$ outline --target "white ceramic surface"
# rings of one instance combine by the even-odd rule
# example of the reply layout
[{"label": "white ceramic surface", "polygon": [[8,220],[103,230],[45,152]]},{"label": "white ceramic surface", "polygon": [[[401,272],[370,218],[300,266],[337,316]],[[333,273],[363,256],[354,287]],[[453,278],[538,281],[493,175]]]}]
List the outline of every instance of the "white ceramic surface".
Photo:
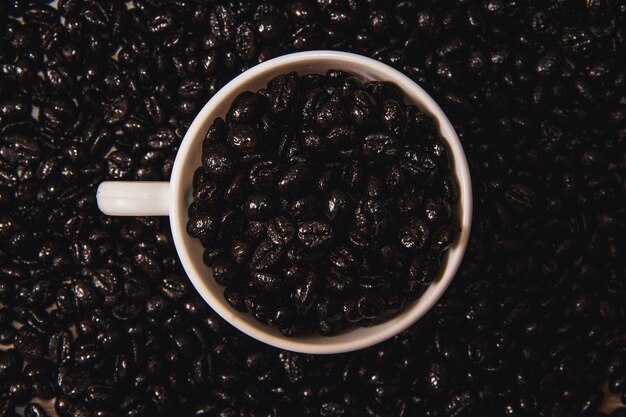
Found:
[{"label": "white ceramic surface", "polygon": [[[170,182],[104,182],[98,189],[98,205],[104,213],[112,215],[169,215],[175,245],[184,269],[195,287],[207,303],[226,320],[241,331],[263,342],[280,348],[303,353],[324,354],[347,352],[364,348],[383,341],[399,333],[417,321],[436,303],[451,282],[461,262],[469,237],[472,213],[472,194],[469,170],[461,144],[451,124],[441,109],[425,91],[409,78],[389,66],[372,59],[349,53],[333,51],[311,51],[282,56],[262,63],[241,74],[226,85],[204,106],[191,125],[181,144],[174,164]],[[285,338],[277,330],[257,322],[250,314],[238,312],[225,301],[222,294],[224,288],[214,281],[211,269],[202,263],[202,244],[186,234],[187,210],[191,197],[193,172],[201,163],[201,143],[215,117],[224,117],[230,105],[239,93],[246,90],[255,91],[266,86],[268,81],[277,75],[292,71],[302,74],[317,73],[323,74],[330,68],[351,72],[365,81],[379,80],[393,82],[405,92],[405,102],[414,104],[435,119],[452,155],[453,167],[459,188],[459,203],[457,210],[461,225],[461,234],[447,254],[443,271],[420,298],[407,305],[400,314],[384,323],[371,327],[350,329],[332,337],[314,335]]]}]

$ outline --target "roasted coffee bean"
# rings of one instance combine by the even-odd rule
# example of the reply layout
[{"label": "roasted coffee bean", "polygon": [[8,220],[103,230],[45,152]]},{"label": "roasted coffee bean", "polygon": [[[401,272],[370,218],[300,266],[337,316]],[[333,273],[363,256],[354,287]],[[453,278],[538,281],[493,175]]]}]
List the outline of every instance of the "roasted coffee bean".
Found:
[{"label": "roasted coffee bean", "polygon": [[275,161],[261,161],[254,164],[250,169],[249,180],[250,184],[257,190],[271,190],[276,188],[280,172],[280,167]]},{"label": "roasted coffee bean", "polygon": [[307,150],[316,151],[320,151],[324,145],[321,134],[315,130],[311,129],[307,129],[300,132],[300,140],[303,148]]},{"label": "roasted coffee bean", "polygon": [[434,157],[426,152],[413,148],[408,148],[402,156],[401,166],[407,171],[416,177],[421,178],[427,181],[431,181],[434,179],[438,172],[439,167]]},{"label": "roasted coffee bean", "polygon": [[526,185],[522,184],[512,184],[506,192],[505,197],[507,202],[513,210],[524,212],[530,210],[533,206],[535,202],[535,194],[534,190],[530,187]]},{"label": "roasted coffee bean", "polygon": [[222,118],[216,118],[213,122],[206,134],[203,143],[203,151],[210,143],[220,143],[225,141],[228,130],[226,124]]},{"label": "roasted coffee bean", "polygon": [[339,302],[335,298],[326,297],[318,301],[315,307],[318,314],[321,318],[329,322],[334,322],[340,320],[343,314],[341,306]]},{"label": "roasted coffee bean", "polygon": [[298,228],[297,235],[300,242],[306,247],[310,249],[318,249],[323,247],[331,241],[333,237],[333,230],[331,225],[327,222],[315,220],[302,223]]},{"label": "roasted coffee bean", "polygon": [[381,315],[383,311],[384,305],[384,299],[380,296],[376,294],[366,294],[359,298],[357,304],[357,308],[360,315],[367,319],[373,319]]},{"label": "roasted coffee bean", "polygon": [[267,226],[267,222],[263,221],[258,221],[250,220],[244,227],[244,234],[249,237],[257,241],[263,238],[266,234]]},{"label": "roasted coffee bean", "polygon": [[15,337],[14,344],[16,349],[25,359],[32,360],[40,358],[44,356],[47,349],[47,336],[38,332],[30,326],[26,325],[19,329]]},{"label": "roasted coffee bean", "polygon": [[278,245],[268,240],[265,240],[260,243],[253,252],[251,262],[250,264],[251,268],[258,270],[264,270],[269,268],[276,264],[284,254],[284,248],[280,245]]},{"label": "roasted coffee bean", "polygon": [[[342,93],[346,94],[350,94],[350,101],[349,110],[350,116],[353,122],[358,125],[362,125],[371,124],[377,116],[377,104],[373,97],[368,93],[360,89],[356,89],[351,93],[344,90],[346,90],[342,85]],[[354,78],[349,78],[352,80],[359,80]],[[344,79],[344,86],[346,82]],[[361,86],[356,86],[357,88]]]},{"label": "roasted coffee bean", "polygon": [[356,130],[353,126],[347,125],[340,125],[330,129],[328,133],[326,134],[325,141],[339,148],[348,149],[348,151],[358,143],[358,139]]},{"label": "roasted coffee bean", "polygon": [[128,98],[124,96],[121,96],[114,99],[109,105],[105,106],[105,110],[104,117],[105,122],[109,124],[115,124],[120,122],[124,120],[127,114],[129,105]]},{"label": "roasted coffee bean", "polygon": [[212,216],[208,215],[197,215],[196,217],[190,218],[187,224],[187,231],[192,237],[205,239],[209,239],[214,236],[217,231],[217,224],[215,220]]},{"label": "roasted coffee bean", "polygon": [[317,107],[317,111],[314,119],[317,126],[321,129],[326,129],[335,125],[339,125],[346,119],[341,102],[340,102],[339,98],[331,97],[330,99],[322,103]]},{"label": "roasted coffee bean", "polygon": [[204,205],[213,206],[217,204],[220,199],[219,194],[219,190],[218,186],[215,182],[210,180],[206,180],[206,181],[198,184],[194,191],[194,197],[195,201]]},{"label": "roasted coffee bean", "polygon": [[188,282],[187,280],[180,276],[174,275],[170,275],[162,278],[159,288],[163,295],[171,299],[176,300],[180,299],[185,296],[189,289]]},{"label": "roasted coffee bean", "polygon": [[245,207],[245,212],[247,216],[251,219],[256,220],[262,220],[267,218],[273,213],[274,209],[273,201],[270,196],[263,194],[252,194],[246,202]]},{"label": "roasted coffee bean", "polygon": [[364,290],[382,291],[388,288],[390,283],[387,276],[382,275],[364,275],[359,277],[357,281],[360,288]]},{"label": "roasted coffee bean", "polygon": [[269,107],[272,112],[279,115],[286,113],[284,112],[292,111],[296,107],[298,98],[297,83],[297,75],[294,73],[285,75],[281,75],[271,80],[268,84],[268,97]]},{"label": "roasted coffee bean", "polygon": [[10,349],[5,351],[1,352],[0,357],[0,380],[4,381],[8,381],[16,377],[20,373],[22,366],[22,359],[16,350]]},{"label": "roasted coffee bean", "polygon": [[248,261],[251,255],[252,247],[252,243],[247,240],[233,240],[230,251],[231,258],[238,264],[243,265]]},{"label": "roasted coffee bean", "polygon": [[366,136],[363,143],[363,154],[370,159],[378,161],[386,161],[396,159],[400,153],[400,143],[391,135],[384,133],[373,133]]},{"label": "roasted coffee bean", "polygon": [[244,23],[237,27],[235,37],[236,51],[240,58],[244,60],[252,60],[256,55],[256,36],[254,28],[252,24],[248,23]]},{"label": "roasted coffee bean", "polygon": [[321,209],[319,199],[315,195],[309,194],[304,196],[293,201],[290,205],[288,210],[292,217],[298,221],[309,219],[316,216],[320,214]]},{"label": "roasted coffee bean", "polygon": [[439,228],[432,234],[431,243],[431,248],[436,251],[445,251],[456,239],[459,234],[459,227],[457,223],[453,222],[445,225]]},{"label": "roasted coffee bean", "polygon": [[326,206],[326,216],[332,221],[342,221],[346,219],[349,215],[352,207],[352,201],[351,196],[347,193],[341,190],[336,190],[331,192],[330,192]]},{"label": "roasted coffee bean", "polygon": [[216,261],[213,265],[213,275],[216,281],[222,285],[231,285],[236,284],[239,279],[240,272],[238,268],[233,264],[226,261]]},{"label": "roasted coffee bean", "polygon": [[424,205],[424,210],[425,220],[430,223],[439,223],[445,221],[450,217],[451,211],[450,206],[448,202],[441,198],[433,198],[426,201]]},{"label": "roasted coffee bean", "polygon": [[241,151],[251,151],[255,149],[257,145],[259,140],[257,132],[252,127],[243,125],[231,128],[227,137],[227,142],[233,149]]},{"label": "roasted coffee bean", "polygon": [[409,268],[409,277],[407,289],[409,294],[415,294],[420,292],[423,286],[429,284],[436,277],[440,267],[438,258],[433,254],[417,254],[411,261]]},{"label": "roasted coffee bean", "polygon": [[[404,214],[416,213],[422,205],[423,201],[423,194],[417,187],[413,186],[407,186],[401,193],[397,200],[397,204],[400,211]],[[426,218],[428,221],[428,213],[426,213]]]},{"label": "roasted coffee bean", "polygon": [[243,292],[238,289],[234,287],[230,286],[224,290],[224,297],[227,301],[230,304],[237,310],[242,312],[246,312],[247,310],[244,299]]},{"label": "roasted coffee bean", "polygon": [[293,239],[295,235],[296,231],[294,226],[289,219],[285,216],[279,216],[269,221],[267,228],[267,233],[269,240],[273,243],[277,245],[285,245],[290,243]]},{"label": "roasted coffee bean", "polygon": [[290,166],[284,173],[278,183],[278,187],[281,192],[286,194],[295,192],[305,186],[310,179],[312,171],[311,166],[306,163],[300,163]]},{"label": "roasted coffee bean", "polygon": [[235,201],[239,201],[242,197],[243,192],[247,186],[245,176],[241,174],[235,176],[225,190],[223,198],[227,203],[231,203]]},{"label": "roasted coffee bean", "polygon": [[292,299],[298,314],[302,315],[308,312],[315,304],[319,295],[319,278],[315,273],[311,272],[295,287],[292,293]]},{"label": "roasted coffee bean", "polygon": [[406,132],[403,128],[404,114],[401,106],[398,101],[391,99],[386,99],[382,104],[380,115],[381,121],[384,127],[395,135],[397,136],[401,136]]},{"label": "roasted coffee bean", "polygon": [[426,223],[418,219],[409,219],[407,223],[400,229],[398,236],[400,242],[405,248],[414,250],[415,249],[421,249],[425,247],[430,235],[430,231]]},{"label": "roasted coffee bean", "polygon": [[12,381],[8,386],[7,392],[9,397],[15,404],[20,405],[25,404],[32,395],[32,389],[30,385],[22,378]]},{"label": "roasted coffee bean", "polygon": [[207,171],[208,173],[217,177],[224,177],[230,174],[234,169],[235,159],[231,152],[225,145],[217,143],[213,143],[203,150],[203,166]]},{"label": "roasted coffee bean", "polygon": [[232,13],[225,6],[218,6],[211,13],[209,19],[209,25],[212,35],[220,41],[222,42],[230,40],[234,35],[235,30]]},{"label": "roasted coffee bean", "polygon": [[260,271],[257,271],[252,275],[251,284],[256,286],[261,289],[273,291],[279,290],[283,283],[280,274]]},{"label": "roasted coffee bean", "polygon": [[302,107],[301,114],[302,118],[305,123],[312,123],[317,113],[320,104],[328,100],[329,96],[325,90],[321,88],[313,88],[308,90],[302,101]]}]

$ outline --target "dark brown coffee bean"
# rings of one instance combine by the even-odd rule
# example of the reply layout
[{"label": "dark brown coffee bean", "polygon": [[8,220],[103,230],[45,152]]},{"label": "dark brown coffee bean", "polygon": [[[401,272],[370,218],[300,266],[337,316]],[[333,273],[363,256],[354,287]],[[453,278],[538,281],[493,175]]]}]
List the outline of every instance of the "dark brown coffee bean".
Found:
[{"label": "dark brown coffee bean", "polygon": [[299,221],[315,217],[320,214],[321,208],[319,199],[315,195],[309,194],[304,196],[293,201],[289,206],[289,212],[293,218]]},{"label": "dark brown coffee bean", "polygon": [[245,211],[248,217],[255,220],[260,220],[265,219],[271,215],[274,211],[274,205],[272,199],[268,195],[262,194],[253,194],[247,199],[245,206]]},{"label": "dark brown coffee bean", "polygon": [[391,135],[384,133],[373,133],[366,136],[363,143],[363,154],[370,159],[380,161],[384,161],[396,159],[400,153],[400,143]]},{"label": "dark brown coffee bean", "polygon": [[424,248],[429,237],[430,232],[428,227],[425,222],[417,219],[409,219],[407,223],[402,227],[398,235],[401,245],[408,249],[420,249]]},{"label": "dark brown coffee bean", "polygon": [[192,237],[205,239],[209,239],[215,236],[218,226],[215,220],[212,216],[208,215],[200,215],[189,219],[187,226],[187,231]]},{"label": "dark brown coffee bean", "polygon": [[249,177],[250,184],[258,190],[275,189],[277,185],[280,174],[280,167],[275,161],[261,161],[256,163],[251,167]]},{"label": "dark brown coffee bean", "polygon": [[217,282],[221,285],[234,285],[239,283],[240,279],[241,272],[238,267],[234,264],[227,261],[217,261],[213,263],[213,276]]},{"label": "dark brown coffee bean", "polygon": [[357,305],[358,312],[366,319],[373,319],[381,315],[383,311],[384,301],[379,295],[375,294],[367,294],[359,298]]},{"label": "dark brown coffee bean", "polygon": [[294,237],[296,231],[294,226],[288,218],[284,216],[279,216],[269,221],[267,228],[267,233],[269,240],[273,243],[277,245],[284,245],[290,243]]},{"label": "dark brown coffee bean", "polygon": [[255,149],[257,145],[259,140],[257,132],[251,127],[243,125],[231,128],[227,137],[227,142],[233,149],[241,151],[251,151]]},{"label": "dark brown coffee bean", "polygon": [[312,308],[315,304],[319,295],[318,293],[319,279],[315,273],[309,273],[304,279],[302,283],[298,284],[292,292],[292,299],[298,314],[301,315],[305,314],[308,310]]},{"label": "dark brown coffee bean", "polygon": [[207,171],[208,173],[217,177],[223,177],[231,174],[234,168],[235,159],[230,150],[224,145],[216,143],[209,145],[203,152],[202,158],[203,160],[203,166]]},{"label": "dark brown coffee bean", "polygon": [[281,75],[271,80],[268,84],[268,97],[269,107],[272,112],[279,115],[283,114],[289,111],[293,111],[297,104],[298,97],[297,92],[297,78],[295,73],[285,75]]},{"label": "dark brown coffee bean", "polygon": [[223,6],[217,6],[210,15],[209,22],[209,27],[213,36],[222,42],[230,40],[235,35],[234,19],[230,10]]},{"label": "dark brown coffee bean", "polygon": [[284,250],[281,245],[277,245],[267,240],[265,240],[257,246],[253,253],[250,266],[254,269],[261,270],[268,269],[277,263],[284,254]]},{"label": "dark brown coffee bean", "polygon": [[333,230],[331,225],[323,221],[313,220],[305,222],[301,225],[298,228],[297,234],[300,241],[305,247],[312,249],[318,249],[323,247],[333,239]]},{"label": "dark brown coffee bean", "polygon": [[296,192],[302,187],[306,186],[306,184],[311,178],[312,170],[311,166],[305,163],[299,163],[291,166],[284,172],[278,183],[279,190],[284,194]]},{"label": "dark brown coffee bean", "polygon": [[377,116],[377,104],[373,97],[368,93],[360,89],[356,89],[351,93],[349,109],[350,116],[353,122],[358,125],[362,125],[371,124]]}]

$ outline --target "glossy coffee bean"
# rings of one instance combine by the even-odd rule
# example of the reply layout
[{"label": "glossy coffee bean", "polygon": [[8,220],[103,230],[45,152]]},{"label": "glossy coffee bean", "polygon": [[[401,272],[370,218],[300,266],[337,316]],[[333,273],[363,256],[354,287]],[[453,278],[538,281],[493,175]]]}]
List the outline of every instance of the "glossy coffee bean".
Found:
[{"label": "glossy coffee bean", "polygon": [[227,141],[230,146],[234,149],[240,151],[251,151],[255,149],[259,141],[258,133],[252,127],[243,125],[231,128],[227,137]]},{"label": "glossy coffee bean", "polygon": [[295,236],[296,230],[294,226],[289,219],[285,216],[279,216],[269,221],[267,228],[267,235],[271,242],[277,245],[285,245],[290,243]]},{"label": "glossy coffee bean", "polygon": [[329,223],[321,221],[314,221],[305,222],[299,226],[297,233],[299,241],[306,247],[312,249],[318,249],[324,246],[332,240],[333,236],[333,231],[332,227]]},{"label": "glossy coffee bean", "polygon": [[231,124],[251,124],[255,122],[263,110],[264,106],[264,100],[260,95],[249,92],[243,92],[233,101],[226,118],[227,122]]},{"label": "glossy coffee bean", "polygon": [[309,273],[303,280],[302,282],[295,287],[292,293],[292,299],[298,314],[302,315],[308,312],[313,306],[317,300],[318,296],[319,279],[317,275],[313,273]]},{"label": "glossy coffee bean", "polygon": [[219,177],[223,177],[229,175],[233,170],[235,161],[231,151],[224,145],[217,143],[208,146],[203,152],[203,165],[209,174]]},{"label": "glossy coffee bean", "polygon": [[430,231],[425,222],[417,219],[410,219],[406,225],[402,227],[398,235],[401,245],[408,249],[419,249],[424,248],[429,237]]}]

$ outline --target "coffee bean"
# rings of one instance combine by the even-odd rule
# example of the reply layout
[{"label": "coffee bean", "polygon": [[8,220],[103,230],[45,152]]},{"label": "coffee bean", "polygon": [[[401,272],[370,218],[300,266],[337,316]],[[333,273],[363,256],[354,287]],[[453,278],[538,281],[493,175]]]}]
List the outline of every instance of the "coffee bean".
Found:
[{"label": "coffee bean", "polygon": [[199,238],[208,239],[214,236],[214,235],[217,230],[217,225],[215,220],[212,216],[208,215],[197,215],[196,217],[190,218],[187,224],[187,231],[192,237]]},{"label": "coffee bean", "polygon": [[257,132],[253,128],[249,126],[244,125],[231,128],[227,137],[227,142],[233,149],[241,151],[251,151],[255,149],[259,140]]},{"label": "coffee bean", "polygon": [[253,194],[247,199],[245,207],[245,211],[248,217],[255,220],[260,220],[265,219],[273,213],[274,209],[273,202],[270,196],[263,194]]},{"label": "coffee bean", "polygon": [[304,279],[302,283],[298,284],[294,289],[292,293],[292,299],[298,314],[302,315],[308,312],[315,303],[319,295],[318,296],[319,279],[315,273],[309,273]]},{"label": "coffee bean", "polygon": [[312,249],[318,249],[324,246],[332,240],[333,236],[333,231],[332,227],[328,222],[314,220],[312,221],[308,221],[299,226],[297,233],[300,242],[306,247]]},{"label": "coffee bean", "polygon": [[277,245],[284,245],[290,243],[294,237],[296,232],[295,228],[288,218],[284,216],[278,216],[272,220],[268,223],[267,232],[268,237],[271,242]]},{"label": "coffee bean", "polygon": [[357,305],[358,312],[364,317],[368,319],[372,319],[378,317],[382,313],[382,309],[384,304],[383,298],[378,295],[374,294],[366,294],[359,298]]},{"label": "coffee bean", "polygon": [[291,166],[284,172],[278,183],[278,187],[281,192],[286,194],[294,192],[306,185],[306,182],[310,180],[311,173],[312,169],[307,163],[299,163]]},{"label": "coffee bean", "polygon": [[297,78],[296,74],[292,73],[293,74],[281,75],[271,80],[268,84],[268,95],[269,107],[272,112],[276,114],[283,114],[288,111],[292,111],[296,106],[298,97],[297,92]]},{"label": "coffee bean", "polygon": [[280,167],[275,161],[261,161],[256,163],[251,167],[249,177],[250,184],[258,190],[270,190],[276,187],[280,173]]},{"label": "coffee bean", "polygon": [[426,223],[418,219],[410,219],[401,229],[398,235],[401,245],[408,249],[419,249],[424,248],[429,237],[430,232]]},{"label": "coffee bean", "polygon": [[203,152],[203,165],[209,174],[219,177],[223,177],[229,175],[234,168],[235,161],[231,151],[223,145],[218,143],[216,143],[208,146]]},{"label": "coffee bean", "polygon": [[253,252],[250,266],[254,269],[259,270],[264,270],[269,268],[276,264],[284,254],[284,250],[282,246],[271,242],[272,241],[265,240],[259,244]]},{"label": "coffee bean", "polygon": [[363,153],[365,156],[374,160],[392,160],[398,157],[400,153],[400,144],[394,137],[385,133],[373,133],[368,135],[364,138],[363,149]]}]

